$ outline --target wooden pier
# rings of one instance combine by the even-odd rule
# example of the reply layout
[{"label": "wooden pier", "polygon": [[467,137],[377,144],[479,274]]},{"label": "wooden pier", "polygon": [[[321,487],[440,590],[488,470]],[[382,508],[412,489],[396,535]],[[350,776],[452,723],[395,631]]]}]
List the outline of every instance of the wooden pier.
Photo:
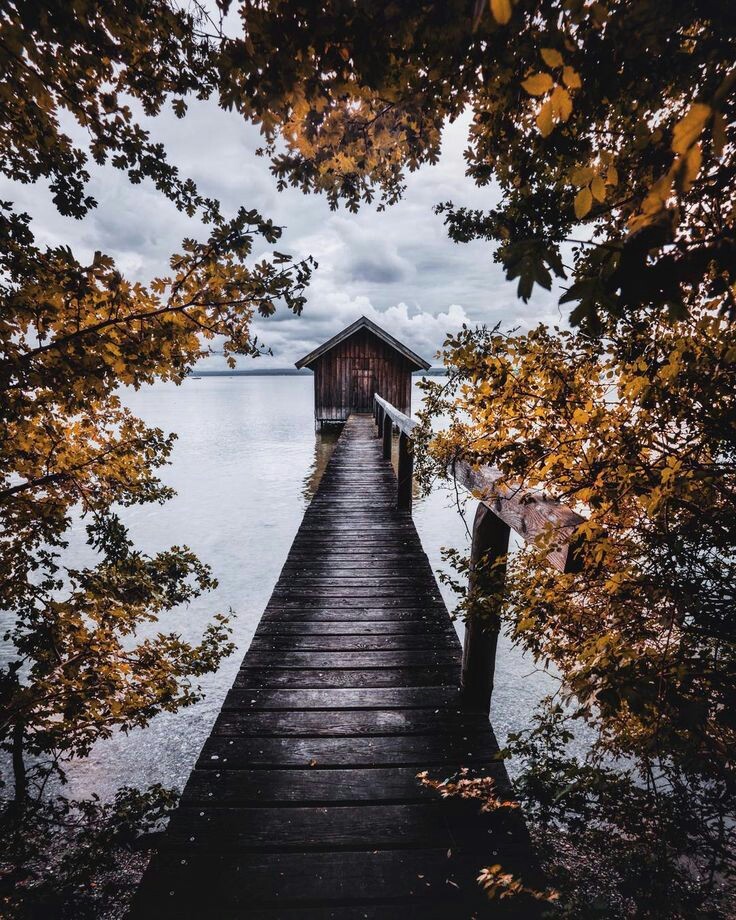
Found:
[{"label": "wooden pier", "polygon": [[[506,809],[481,817],[477,803],[442,798],[416,780],[419,770],[442,779],[467,766],[477,775],[493,775],[502,794],[508,789],[504,766],[494,759],[498,749],[483,703],[459,692],[463,653],[407,507],[407,468],[411,488],[411,462],[404,433],[399,483],[388,458],[392,433],[378,439],[371,414],[353,414],[347,421],[313,500],[308,508],[251,645],[133,904],[134,920],[201,918],[264,920],[390,920],[464,920],[472,917],[530,917],[534,908],[517,900],[489,901],[475,881],[481,867],[497,863],[529,880],[535,876],[526,833],[518,811]],[[377,407],[381,434],[393,423],[383,406]]]}]

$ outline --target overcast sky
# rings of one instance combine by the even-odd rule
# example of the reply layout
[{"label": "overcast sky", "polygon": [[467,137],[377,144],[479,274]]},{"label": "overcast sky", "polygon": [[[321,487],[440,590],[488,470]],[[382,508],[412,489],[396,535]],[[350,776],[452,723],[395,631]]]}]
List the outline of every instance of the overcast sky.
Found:
[{"label": "overcast sky", "polygon": [[[492,187],[479,190],[464,174],[463,150],[467,140],[467,119],[447,127],[441,161],[409,176],[403,201],[381,213],[373,207],[363,207],[356,216],[346,210],[330,211],[324,198],[294,190],[278,193],[266,159],[254,155],[261,142],[259,132],[234,113],[221,112],[215,101],[193,104],[186,118],[180,121],[168,112],[150,123],[154,139],[164,141],[171,161],[197,182],[201,194],[219,198],[227,214],[243,203],[287,228],[277,248],[298,257],[310,254],[320,263],[308,291],[308,301],[301,318],[283,311],[271,319],[256,321],[258,337],[273,350],[273,358],[259,359],[259,367],[286,367],[360,316],[366,315],[432,363],[447,333],[456,331],[464,322],[529,327],[541,320],[554,324],[561,320],[556,298],[537,289],[527,306],[515,297],[515,285],[504,281],[502,270],[492,260],[492,250],[487,243],[455,244],[448,238],[441,218],[433,213],[433,205],[446,200],[472,207],[492,206],[497,194]],[[185,237],[204,233],[196,222],[182,215],[147,182],[133,187],[121,172],[92,165],[93,179],[89,188],[99,204],[82,222],[58,216],[45,185],[19,186],[0,180],[0,196],[31,214],[37,241],[46,244],[69,243],[82,260],[98,249],[114,256],[126,276],[144,281],[167,271],[167,259]],[[223,357],[214,355],[201,364],[204,370],[224,367]],[[241,359],[240,366],[254,368],[251,360]]]}]

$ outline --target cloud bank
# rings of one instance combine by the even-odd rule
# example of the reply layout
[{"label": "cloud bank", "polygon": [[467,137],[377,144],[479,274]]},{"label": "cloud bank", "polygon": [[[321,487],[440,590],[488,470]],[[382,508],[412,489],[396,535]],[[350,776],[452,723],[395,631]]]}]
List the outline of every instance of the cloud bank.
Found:
[{"label": "cloud bank", "polygon": [[[421,355],[432,361],[447,334],[458,330],[463,323],[483,323],[528,328],[540,321],[557,324],[561,319],[555,296],[538,291],[527,306],[515,297],[515,286],[505,281],[487,243],[454,244],[447,236],[441,218],[432,213],[435,203],[452,199],[455,204],[487,209],[498,200],[494,187],[479,189],[464,175],[463,150],[467,140],[467,118],[448,126],[439,163],[409,175],[404,200],[383,212],[365,206],[356,216],[344,210],[330,211],[325,199],[292,189],[279,193],[265,159],[255,156],[261,140],[257,130],[234,113],[222,112],[214,101],[195,103],[183,121],[166,114],[149,123],[153,136],[166,144],[170,159],[195,180],[203,194],[219,198],[227,214],[242,204],[255,208],[286,228],[278,248],[299,258],[311,254],[319,263],[308,292],[308,301],[301,318],[283,312],[254,324],[260,340],[272,350],[274,356],[258,359],[261,367],[286,367],[363,314],[369,317]],[[179,213],[147,183],[133,187],[118,170],[93,166],[90,190],[100,205],[80,222],[58,216],[44,185],[22,186],[6,181],[0,182],[0,194],[31,214],[37,240],[50,244],[69,243],[82,259],[99,249],[115,257],[124,274],[143,281],[166,272],[168,259],[184,237],[206,232],[196,222]],[[204,360],[202,369],[224,368],[224,359],[216,354]],[[248,359],[241,359],[240,367],[253,367]]]}]

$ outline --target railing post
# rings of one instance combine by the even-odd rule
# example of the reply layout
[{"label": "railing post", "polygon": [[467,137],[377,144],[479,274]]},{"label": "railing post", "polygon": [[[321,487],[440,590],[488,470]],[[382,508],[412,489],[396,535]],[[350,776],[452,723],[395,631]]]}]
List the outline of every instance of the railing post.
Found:
[{"label": "railing post", "polygon": [[377,404],[376,418],[377,430],[377,437],[382,437],[383,433],[384,412],[383,407]]},{"label": "railing post", "polygon": [[410,439],[402,430],[399,437],[398,468],[397,476],[398,480],[398,500],[397,505],[399,510],[411,510],[412,504],[413,462],[413,456],[410,445]]},{"label": "railing post", "polygon": [[382,436],[383,440],[382,444],[383,450],[383,460],[391,460],[392,442],[392,433],[393,423],[391,418],[386,412],[382,410]]},{"label": "railing post", "polygon": [[[511,529],[484,504],[480,503],[476,512],[473,528],[470,564],[468,611],[465,627],[461,681],[464,704],[471,709],[489,713],[493,687],[497,641],[500,627],[500,599],[505,579],[506,569],[505,559],[501,565],[493,565],[496,561],[507,556]],[[486,604],[481,611],[480,597],[486,597]],[[478,564],[485,558],[483,571],[478,571]]]}]

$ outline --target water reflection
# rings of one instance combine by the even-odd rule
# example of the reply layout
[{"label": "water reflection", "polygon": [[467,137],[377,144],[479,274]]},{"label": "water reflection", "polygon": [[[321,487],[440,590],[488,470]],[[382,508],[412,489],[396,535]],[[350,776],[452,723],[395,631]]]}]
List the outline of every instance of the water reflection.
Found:
[{"label": "water reflection", "polygon": [[302,491],[302,495],[306,503],[309,503],[315,494],[342,430],[342,426],[327,426],[315,433],[314,456],[310,468],[305,477]]}]

